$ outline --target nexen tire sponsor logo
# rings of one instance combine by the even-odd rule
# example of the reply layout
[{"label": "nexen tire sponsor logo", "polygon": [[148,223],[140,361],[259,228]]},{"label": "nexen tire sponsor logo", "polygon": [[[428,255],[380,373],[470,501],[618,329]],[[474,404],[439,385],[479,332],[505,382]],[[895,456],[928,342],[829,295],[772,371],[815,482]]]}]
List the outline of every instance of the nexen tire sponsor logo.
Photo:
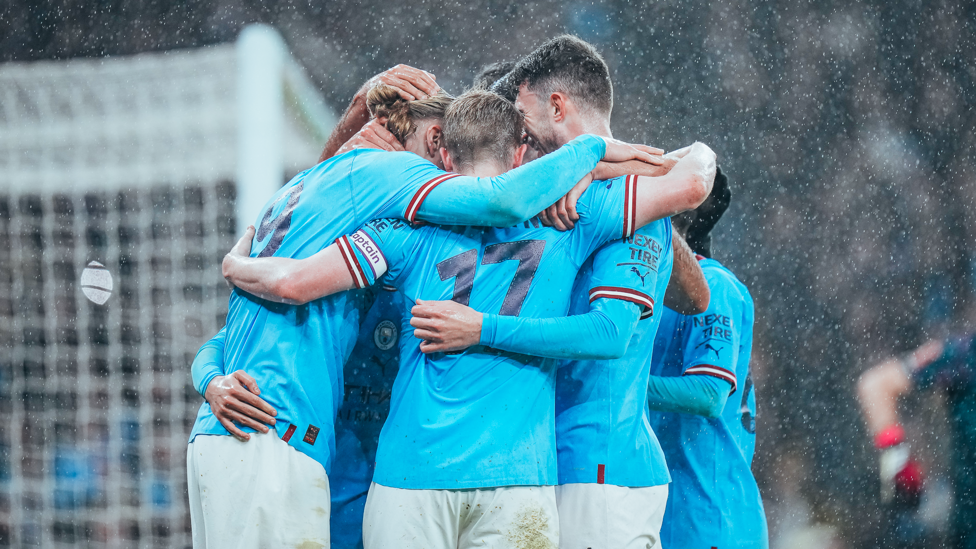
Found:
[{"label": "nexen tire sponsor logo", "polygon": [[387,263],[379,248],[373,240],[366,234],[361,231],[358,231],[350,236],[350,239],[367,260],[373,272],[374,280],[386,273],[387,269]]}]

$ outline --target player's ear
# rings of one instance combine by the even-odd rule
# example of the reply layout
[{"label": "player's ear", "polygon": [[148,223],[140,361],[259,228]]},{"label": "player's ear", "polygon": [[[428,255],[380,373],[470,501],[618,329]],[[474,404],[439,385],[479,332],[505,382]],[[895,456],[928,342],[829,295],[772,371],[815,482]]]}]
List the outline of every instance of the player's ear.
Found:
[{"label": "player's ear", "polygon": [[447,149],[442,147],[439,152],[442,160],[445,171],[453,172],[455,167],[452,159]]},{"label": "player's ear", "polygon": [[427,150],[428,156],[432,158],[436,158],[440,150],[443,146],[443,140],[442,129],[439,124],[431,124],[427,129],[425,133],[425,143]]},{"label": "player's ear", "polygon": [[528,145],[523,143],[515,149],[512,168],[516,168],[522,165],[523,158],[528,146]]},{"label": "player's ear", "polygon": [[567,110],[569,107],[569,99],[564,94],[557,92],[551,94],[549,101],[549,107],[553,117],[553,122],[563,122],[567,115]]}]

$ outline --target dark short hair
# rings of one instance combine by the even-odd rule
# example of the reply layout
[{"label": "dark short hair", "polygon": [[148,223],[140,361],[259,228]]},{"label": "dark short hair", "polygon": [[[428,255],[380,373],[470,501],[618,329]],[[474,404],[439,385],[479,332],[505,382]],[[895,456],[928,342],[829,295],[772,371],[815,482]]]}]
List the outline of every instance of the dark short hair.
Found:
[{"label": "dark short hair", "polygon": [[613,91],[607,64],[593,46],[575,36],[561,35],[546,42],[518,62],[515,67],[491,89],[507,98],[516,98],[520,84],[526,83],[534,92],[546,95],[556,92],[564,93],[583,108],[590,108],[602,115],[609,116],[613,105]]},{"label": "dark short hair", "polygon": [[507,164],[512,162],[514,153],[521,143],[524,122],[522,116],[512,103],[494,93],[483,90],[471,90],[457,97],[446,111],[443,129],[444,145],[457,165],[468,166],[483,160],[502,161]]},{"label": "dark short hair", "polygon": [[502,78],[512,70],[516,63],[513,61],[501,61],[484,66],[473,79],[471,89],[489,90],[494,83]]}]

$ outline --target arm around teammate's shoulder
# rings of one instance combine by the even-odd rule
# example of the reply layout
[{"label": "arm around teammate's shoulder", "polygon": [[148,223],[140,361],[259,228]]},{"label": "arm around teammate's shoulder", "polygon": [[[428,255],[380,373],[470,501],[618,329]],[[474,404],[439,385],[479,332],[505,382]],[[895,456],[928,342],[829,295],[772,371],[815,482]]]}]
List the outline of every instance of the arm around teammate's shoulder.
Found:
[{"label": "arm around teammate's shoulder", "polygon": [[680,155],[672,170],[665,175],[657,177],[637,177],[635,223],[637,228],[657,220],[696,208],[706,199],[711,191],[716,171],[716,155],[707,145],[697,142],[691,146],[676,152]]},{"label": "arm around teammate's shoulder", "polygon": [[254,258],[249,257],[254,231],[250,226],[238,243],[225,257],[222,264],[223,275],[230,285],[265,300],[294,305],[300,305],[316,299],[357,287],[339,243],[335,243],[310,257],[302,259],[276,257]]}]

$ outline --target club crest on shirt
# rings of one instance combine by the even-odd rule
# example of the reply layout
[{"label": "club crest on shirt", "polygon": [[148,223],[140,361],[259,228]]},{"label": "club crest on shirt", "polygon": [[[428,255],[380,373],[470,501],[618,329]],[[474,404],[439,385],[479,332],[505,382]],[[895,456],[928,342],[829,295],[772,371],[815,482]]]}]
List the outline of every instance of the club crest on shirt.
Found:
[{"label": "club crest on shirt", "polygon": [[391,349],[396,345],[398,338],[398,330],[396,324],[389,320],[383,320],[376,325],[373,336],[374,344],[381,350],[385,351]]}]

